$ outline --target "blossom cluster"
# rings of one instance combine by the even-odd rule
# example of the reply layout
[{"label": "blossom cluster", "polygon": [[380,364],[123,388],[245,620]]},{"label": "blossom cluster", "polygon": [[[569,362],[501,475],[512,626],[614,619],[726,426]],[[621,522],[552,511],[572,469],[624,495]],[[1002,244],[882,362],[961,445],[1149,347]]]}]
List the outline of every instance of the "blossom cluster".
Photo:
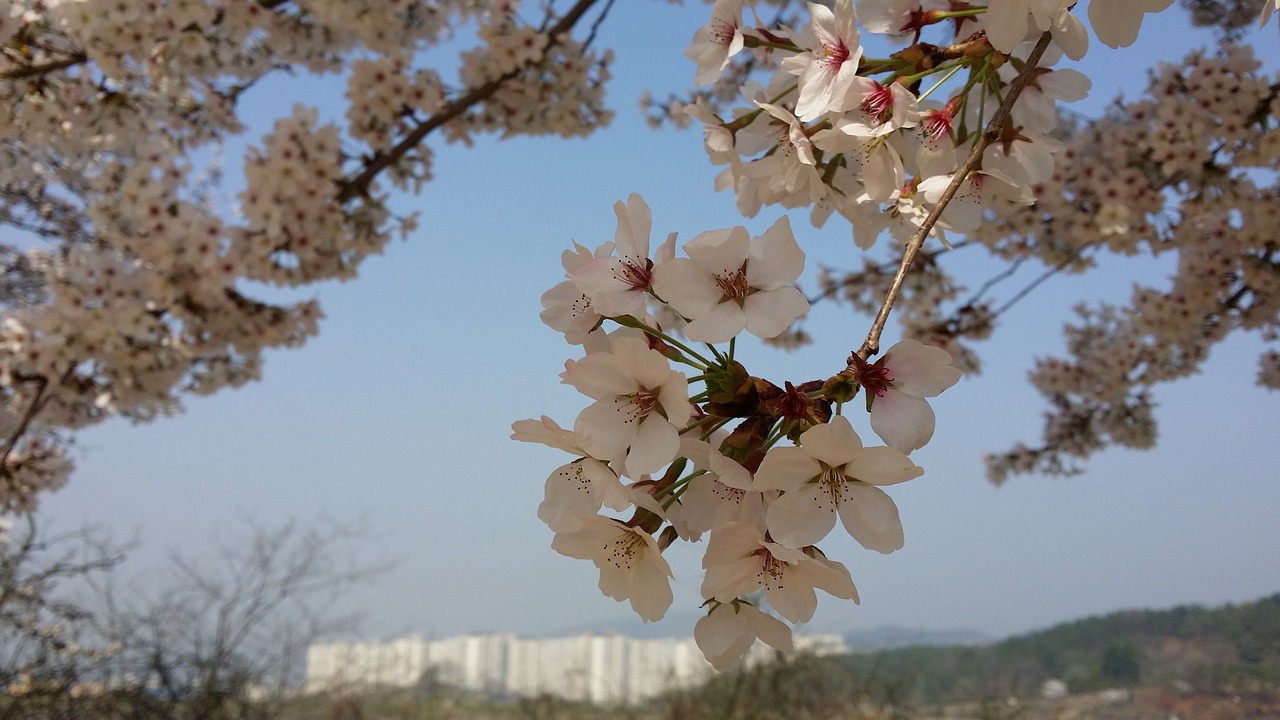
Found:
[{"label": "blossom cluster", "polygon": [[[698,64],[697,82],[714,83],[735,54],[747,47],[774,70],[767,78],[742,85],[741,96],[748,105],[725,112],[700,99],[683,109],[706,127],[706,150],[713,163],[726,165],[717,186],[733,189],[740,212],[752,217],[766,204],[811,208],[811,222],[820,227],[835,213],[851,222],[855,242],[865,250],[886,232],[903,241],[921,227],[960,168],[965,148],[976,140],[1024,66],[1038,31],[1051,32],[1052,41],[1010,115],[995,129],[999,138],[984,149],[979,167],[966,171],[959,192],[930,232],[942,238],[946,230],[968,232],[980,225],[983,210],[999,198],[1025,204],[1033,202],[1032,188],[1049,177],[1059,143],[1053,136],[1056,102],[1082,99],[1090,88],[1089,80],[1077,71],[1049,67],[1065,53],[1078,60],[1087,48],[1087,35],[1068,2],[1033,3],[1013,2],[955,9],[947,2],[862,2],[856,10],[851,0],[839,0],[830,7],[810,3],[808,22],[799,29],[745,27],[742,0],[718,0],[711,23],[699,32],[686,54]],[[912,44],[886,58],[867,57],[861,44],[864,31]],[[949,22],[946,46],[921,42],[922,33],[941,30]],[[1116,2],[1110,11],[1139,22],[1144,12]],[[1110,38],[1115,45],[1133,42],[1127,34]]]},{"label": "blossom cluster", "polygon": [[[1197,52],[1156,69],[1142,98],[1115,105],[1108,115],[1076,129],[1055,162],[1053,174],[1036,188],[1037,201],[1031,206],[996,201],[985,212],[983,225],[966,236],[964,250],[986,251],[1017,266],[1031,261],[1047,269],[1003,302],[988,288],[1021,278],[1003,272],[975,293],[964,287],[947,266],[949,250],[923,253],[907,276],[895,310],[907,334],[946,348],[967,373],[980,368],[973,342],[987,339],[1003,314],[1050,274],[1084,274],[1112,255],[1172,258],[1170,277],[1165,285],[1147,281],[1134,287],[1127,303],[1080,306],[1077,322],[1066,328],[1065,355],[1038,359],[1030,378],[1049,406],[1041,441],[987,456],[989,478],[998,484],[1014,473],[1075,473],[1081,460],[1106,447],[1150,448],[1156,441],[1155,386],[1196,373],[1213,348],[1234,333],[1253,331],[1273,345],[1280,336],[1280,266],[1276,264],[1273,234],[1280,210],[1276,173],[1280,164],[1280,76],[1265,76],[1249,48],[1226,45],[1214,54]],[[824,273],[820,295],[848,302],[858,311],[873,312],[887,289],[896,261],[883,265],[869,259],[856,271]],[[1278,388],[1273,348],[1260,357],[1258,384]]]},{"label": "blossom cluster", "polygon": [[[1053,67],[1063,55],[1078,59],[1088,48],[1082,25],[1065,2],[992,2],[986,7],[908,1],[810,6],[808,30],[750,28],[742,24],[742,3],[723,1],[687,53],[699,65],[698,82],[713,82],[744,49],[773,74],[741,89],[748,106],[726,111],[723,87],[681,108],[706,127],[706,149],[713,162],[727,165],[718,185],[734,190],[741,212],[753,214],[766,203],[809,208],[817,226],[837,212],[850,221],[856,243],[865,249],[886,234],[903,243],[922,227],[994,108],[1026,67],[1029,39],[1048,31],[1051,42],[996,135],[930,232],[944,239],[942,248],[919,255],[903,279],[894,311],[906,334],[946,348],[964,371],[978,371],[981,362],[967,342],[988,338],[999,316],[1026,293],[1017,293],[1002,306],[983,288],[972,294],[943,267],[949,243],[987,249],[1016,266],[1033,259],[1054,272],[1084,272],[1101,253],[1178,253],[1177,272],[1169,289],[1137,287],[1128,306],[1081,309],[1083,323],[1068,329],[1068,358],[1043,360],[1031,377],[1051,405],[1041,447],[1020,446],[987,460],[994,483],[1020,472],[1071,472],[1075,461],[1111,444],[1146,449],[1156,440],[1151,385],[1195,373],[1211,347],[1235,329],[1258,330],[1268,342],[1277,338],[1274,249],[1266,232],[1276,208],[1276,83],[1258,75],[1258,63],[1246,48],[1225,47],[1217,58],[1198,53],[1178,65],[1162,65],[1152,80],[1149,98],[1087,127],[1058,128],[1058,103],[1083,98],[1090,84],[1078,71]],[[820,296],[849,301],[857,311],[874,313],[882,304],[904,255],[894,251],[890,263],[866,258],[860,270],[822,273]],[[1087,15],[1099,40],[1115,48],[1133,42],[1145,14],[1166,9],[1168,0],[1090,3]],[[863,31],[884,34],[912,44],[886,59],[868,58],[860,45]],[[954,28],[941,46],[919,42],[923,34],[946,20]],[[1262,356],[1258,382],[1273,388],[1272,349]],[[795,326],[772,341],[785,347],[806,340],[804,329]]]},{"label": "blossom cluster", "polygon": [[[538,26],[520,20],[517,1],[444,0],[262,2],[258,0],[120,0],[104,3],[75,0],[0,0],[0,150],[5,156],[0,225],[13,229],[0,244],[6,265],[0,303],[0,513],[31,510],[40,494],[64,483],[71,466],[65,449],[72,431],[117,413],[141,421],[177,411],[185,394],[212,392],[258,378],[264,349],[300,344],[315,333],[320,311],[315,302],[251,298],[255,282],[290,287],[355,276],[363,260],[415,225],[415,215],[397,216],[386,207],[387,187],[417,190],[431,175],[431,155],[423,140],[433,130],[450,142],[468,142],[476,132],[579,135],[608,121],[601,94],[610,58],[573,36],[580,18],[546,14]],[[224,139],[245,131],[236,115],[245,92],[274,73],[348,71],[346,124],[322,120],[315,109],[297,105],[246,151],[243,190],[233,201],[209,193],[217,181],[205,160]],[[432,69],[415,66],[420,53],[474,20],[479,45],[462,53],[457,82],[450,86]]]},{"label": "blossom cluster", "polygon": [[[696,626],[696,641],[716,668],[730,665],[758,638],[780,649],[791,649],[790,627],[763,609],[760,597],[784,620],[801,624],[814,616],[818,589],[841,599],[859,600],[850,572],[817,547],[838,523],[865,548],[888,554],[904,546],[903,530],[896,504],[882,488],[916,478],[924,472],[908,456],[932,437],[935,419],[927,400],[954,384],[960,377],[946,352],[909,339],[895,345],[873,364],[855,355],[851,366],[827,379],[780,386],[749,374],[736,355],[738,335],[772,338],[809,310],[808,300],[793,286],[803,270],[804,256],[785,216],[754,239],[744,227],[705,231],[684,244],[678,256],[675,233],[651,249],[652,216],[642,197],[634,195],[615,206],[618,223],[614,241],[592,249],[579,245],[561,256],[567,279],[543,295],[543,320],[586,354],[566,363],[562,379],[590,400],[568,429],[547,417],[513,423],[513,439],[550,445],[575,457],[549,474],[538,515],[555,533],[553,548],[572,557],[591,560],[600,570],[600,588],[608,597],[627,601],[646,622],[661,619],[673,601],[671,571],[662,551],[678,540],[696,542],[708,533],[701,590],[707,614]],[[842,410],[863,391],[872,429],[887,445],[866,447]]]}]

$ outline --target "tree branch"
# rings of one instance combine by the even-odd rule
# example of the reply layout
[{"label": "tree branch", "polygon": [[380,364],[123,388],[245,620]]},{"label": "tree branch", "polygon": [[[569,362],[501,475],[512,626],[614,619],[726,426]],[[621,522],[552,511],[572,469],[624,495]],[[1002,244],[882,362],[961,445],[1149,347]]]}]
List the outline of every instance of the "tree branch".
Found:
[{"label": "tree branch", "polygon": [[84,51],[79,51],[57,60],[51,60],[46,62],[0,70],[0,80],[19,80],[41,75],[88,62],[88,56]]},{"label": "tree branch", "polygon": [[[1045,31],[1028,57],[1022,70],[1012,83],[1003,101],[942,194],[918,230],[911,238],[904,250],[902,262],[863,345],[853,354],[864,360],[879,352],[879,340],[890,312],[899,295],[908,270],[921,248],[926,237],[936,224],[945,208],[979,162],[986,147],[998,138],[1001,126],[1011,110],[1014,103],[1033,75],[1037,64],[1051,40],[1051,34]],[[853,370],[856,366],[851,356],[848,367]]]},{"label": "tree branch", "polygon": [[340,183],[336,200],[340,204],[367,193],[369,186],[379,173],[395,163],[421,143],[430,132],[455,119],[473,106],[489,98],[506,83],[543,58],[558,42],[557,38],[570,30],[598,0],[579,0],[557,23],[548,30],[549,40],[539,60],[530,60],[516,69],[483,84],[450,103],[442,110],[418,126],[389,151],[375,153],[360,173]]}]

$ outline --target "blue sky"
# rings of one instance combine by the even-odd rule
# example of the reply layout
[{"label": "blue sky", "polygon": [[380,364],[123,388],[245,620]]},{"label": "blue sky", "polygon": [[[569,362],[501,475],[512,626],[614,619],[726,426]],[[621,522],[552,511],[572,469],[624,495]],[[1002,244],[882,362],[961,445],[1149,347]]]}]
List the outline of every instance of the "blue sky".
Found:
[{"label": "blue sky", "polygon": [[[618,2],[599,39],[618,51],[609,104],[619,112],[613,126],[585,140],[481,138],[474,148],[435,146],[434,179],[418,197],[395,198],[396,211],[421,211],[420,231],[367,262],[356,281],[309,289],[327,313],[319,337],[300,350],[270,353],[262,383],[188,402],[185,414],[140,427],[114,421],[80,434],[79,467],[67,488],[45,500],[44,513],[63,527],[94,520],[143,539],[130,570],[144,573],[174,547],[199,552],[211,534],[234,526],[246,514],[265,524],[322,516],[366,522],[376,540],[360,551],[398,564],[372,587],[355,589],[351,602],[366,611],[365,636],[492,631],[543,634],[591,623],[627,622],[629,609],[599,594],[592,564],[558,556],[549,547],[552,535],[535,517],[544,479],[565,457],[554,450],[508,441],[511,421],[547,414],[568,425],[585,403],[557,377],[574,351],[538,320],[540,294],[562,278],[558,254],[575,239],[591,247],[614,236],[613,202],[638,191],[653,208],[655,238],[741,224],[758,234],[780,215],[776,207],[747,222],[736,214],[731,196],[715,193],[698,132],[646,129],[635,101],[646,87],[660,95],[691,83],[693,68],[680,53],[707,16],[705,6]],[[1056,278],[1007,316],[983,352],[986,371],[959,384],[933,403],[940,421],[933,442],[912,456],[927,474],[892,490],[906,529],[906,548],[887,557],[863,550],[848,538],[823,543],[828,555],[848,564],[862,596],[861,607],[824,597],[812,626],[817,631],[895,624],[926,629],[968,627],[999,636],[1119,608],[1247,600],[1280,590],[1279,479],[1272,454],[1280,413],[1276,396],[1253,385],[1260,340],[1242,335],[1218,346],[1200,376],[1158,389],[1159,446],[1149,452],[1109,451],[1088,462],[1086,474],[1066,480],[1023,476],[996,490],[983,479],[982,453],[1037,438],[1043,406],[1024,378],[1032,359],[1062,349],[1061,325],[1075,302],[1125,298],[1133,281],[1156,282],[1168,269],[1149,261],[1117,260],[1085,278]],[[1139,93],[1148,67],[1214,41],[1209,33],[1191,30],[1176,7],[1148,22],[1135,48],[1112,52],[1096,44],[1081,68],[1095,79],[1094,94],[1074,108],[1094,115],[1119,92]],[[829,376],[863,337],[870,320],[833,306],[819,306],[807,326],[820,342],[794,354],[746,344],[738,353],[752,372],[775,381]],[[330,105],[342,89],[334,78],[258,87],[244,102],[258,131],[297,102]],[[797,237],[815,265],[855,266],[858,252],[839,222],[815,232],[802,212],[791,214]],[[670,635],[687,634],[698,601],[700,546],[669,550],[676,577]],[[1272,72],[1280,65],[1273,26],[1250,34]],[[234,142],[226,149],[230,161],[243,151]]]}]

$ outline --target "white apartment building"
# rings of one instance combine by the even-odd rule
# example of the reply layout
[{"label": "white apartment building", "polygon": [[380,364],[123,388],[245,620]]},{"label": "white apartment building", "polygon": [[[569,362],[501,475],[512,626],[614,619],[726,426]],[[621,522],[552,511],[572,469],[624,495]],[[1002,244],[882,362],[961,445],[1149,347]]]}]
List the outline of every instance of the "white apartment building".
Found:
[{"label": "white apartment building", "polygon": [[[700,684],[714,672],[692,639],[637,639],[619,635],[581,635],[557,638],[522,638],[501,633],[429,640],[417,634],[385,642],[334,643],[310,646],[307,657],[306,688],[308,692],[361,690],[373,687],[411,687],[430,671],[439,682],[500,697],[551,695],[599,704],[635,704],[668,690]],[[843,639],[837,635],[796,636],[796,649],[823,655],[848,652]],[[758,642],[747,655],[747,662],[758,662],[772,657],[772,650]]]}]

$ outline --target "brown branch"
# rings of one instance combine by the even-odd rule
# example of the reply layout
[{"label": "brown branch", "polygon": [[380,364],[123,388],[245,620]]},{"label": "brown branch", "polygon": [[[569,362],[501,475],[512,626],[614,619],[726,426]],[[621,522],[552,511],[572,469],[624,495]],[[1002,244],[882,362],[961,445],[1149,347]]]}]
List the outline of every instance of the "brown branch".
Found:
[{"label": "brown branch", "polygon": [[0,452],[0,475],[7,474],[7,461],[14,448],[26,431],[35,416],[43,406],[43,396],[49,385],[47,377],[41,376],[35,381],[38,386],[35,395],[25,411],[19,424],[9,436]]},{"label": "brown branch", "polygon": [[[901,263],[883,303],[863,344],[854,354],[863,361],[879,352],[879,340],[890,312],[899,295],[908,270],[921,248],[926,237],[936,224],[945,208],[980,160],[986,147],[999,137],[1000,130],[1014,103],[1033,75],[1037,64],[1051,40],[1051,34],[1045,31],[1028,57],[1022,70],[1012,83],[1007,94],[985,129],[922,224],[905,247]],[[847,367],[854,369],[856,365],[852,356]]]},{"label": "brown branch", "polygon": [[[45,394],[49,387],[49,379],[44,376],[37,376],[31,380],[39,385],[36,393],[18,425],[6,440],[3,448],[0,452],[0,477],[8,475],[7,460],[15,447],[27,430],[34,418],[51,398]],[[58,380],[57,387],[65,385],[73,373],[76,366],[74,362]]]},{"label": "brown branch", "polygon": [[79,51],[57,60],[52,60],[42,63],[22,66],[0,70],[0,80],[19,80],[41,75],[88,62],[88,56],[83,51]]},{"label": "brown branch", "polygon": [[569,31],[598,0],[579,0],[557,23],[548,30],[549,40],[540,58],[528,61],[516,69],[483,84],[450,103],[442,110],[418,126],[388,152],[376,152],[368,161],[364,169],[356,175],[339,183],[339,191],[335,199],[340,204],[367,193],[369,186],[379,173],[395,163],[420,144],[430,132],[455,119],[473,106],[489,98],[509,81],[534,64],[541,61],[552,48],[558,44],[558,37]]}]

